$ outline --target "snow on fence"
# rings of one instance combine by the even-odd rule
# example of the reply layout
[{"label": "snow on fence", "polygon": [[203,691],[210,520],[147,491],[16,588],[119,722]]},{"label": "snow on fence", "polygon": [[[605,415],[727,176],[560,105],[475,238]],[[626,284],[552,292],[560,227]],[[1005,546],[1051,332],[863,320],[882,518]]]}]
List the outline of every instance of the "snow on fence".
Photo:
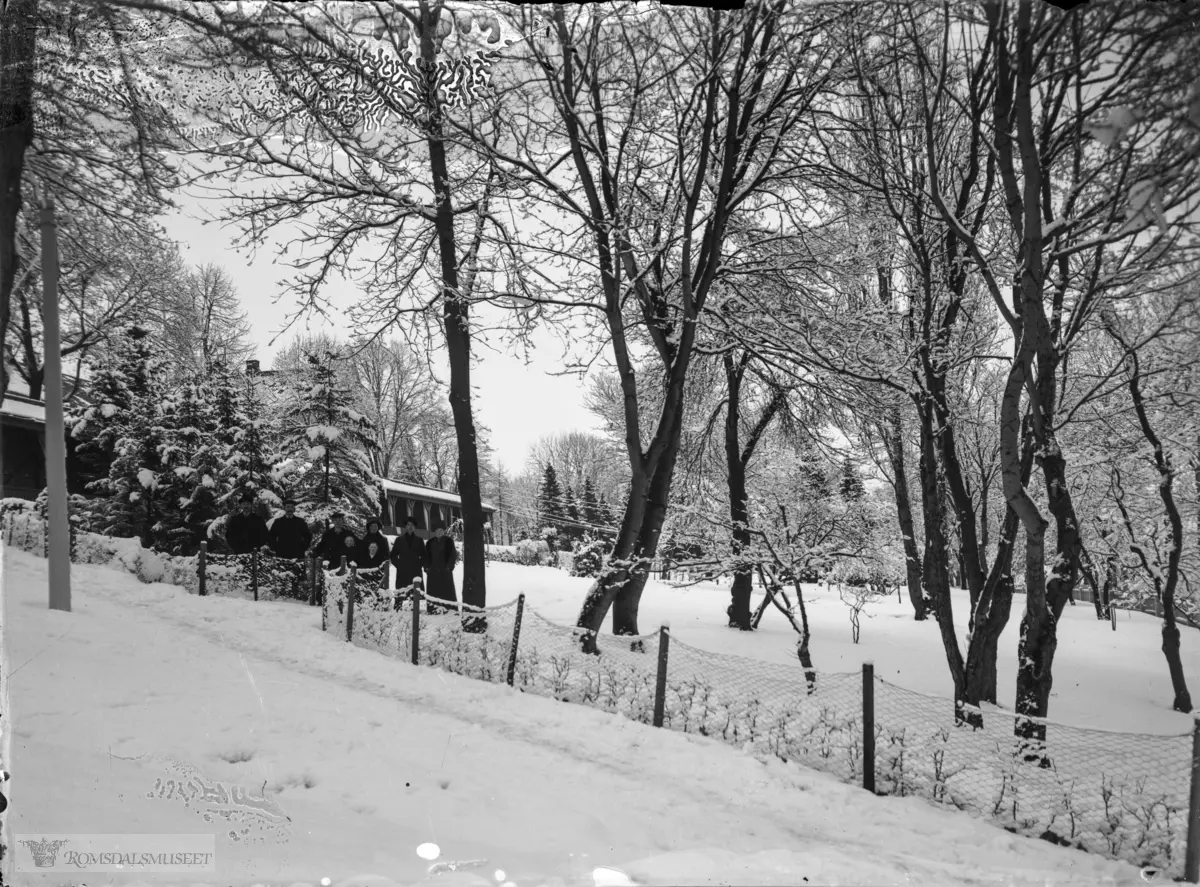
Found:
[{"label": "snow on fence", "polygon": [[[1193,733],[1167,736],[1119,733],[1046,722],[1046,742],[1033,754],[1014,737],[1015,714],[993,708],[981,713],[983,727],[956,726],[953,700],[910,691],[876,677],[869,663],[858,673],[818,673],[810,683],[801,669],[699,650],[672,638],[667,629],[639,637],[594,636],[598,655],[584,652],[585,631],[552,623],[518,601],[474,612],[422,613],[420,591],[387,592],[387,571],[315,570],[300,563],[249,555],[176,558],[144,550],[136,541],[79,532],[73,543],[73,561],[119,566],[147,582],[170,582],[198,592],[264,599],[299,598],[322,604],[322,628],[340,638],[401,660],[615,713],[640,722],[715,738],[753,752],[798,762],[882,794],[913,795],[981,816],[1010,831],[1077,848],[1195,882],[1200,879],[1200,718]],[[44,521],[31,512],[8,510],[2,530],[7,544],[45,556]]]}]

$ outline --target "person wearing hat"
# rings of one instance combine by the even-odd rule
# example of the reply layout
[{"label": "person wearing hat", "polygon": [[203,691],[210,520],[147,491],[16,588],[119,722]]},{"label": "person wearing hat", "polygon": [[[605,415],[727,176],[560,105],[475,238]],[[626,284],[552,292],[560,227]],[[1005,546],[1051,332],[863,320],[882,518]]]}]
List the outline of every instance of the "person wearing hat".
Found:
[{"label": "person wearing hat", "polygon": [[322,561],[328,561],[333,568],[339,567],[343,556],[347,557],[348,561],[354,561],[357,553],[358,537],[344,523],[344,516],[342,512],[334,512],[331,516],[331,526],[323,533],[314,550],[314,554]]},{"label": "person wearing hat", "polygon": [[292,560],[298,560],[304,557],[312,541],[312,533],[306,521],[296,515],[296,502],[290,498],[283,502],[284,514],[274,519],[269,528],[269,544],[276,557]]},{"label": "person wearing hat", "polygon": [[242,497],[238,511],[232,514],[227,521],[225,532],[225,540],[234,554],[239,555],[249,554],[255,550],[266,546],[268,541],[268,531],[264,518],[253,509],[256,500],[253,494],[247,493]]},{"label": "person wearing hat", "polygon": [[381,533],[382,523],[377,519],[370,519],[367,524],[367,532],[359,542],[355,560],[360,569],[376,569],[382,566],[388,559],[388,547],[386,539]]},{"label": "person wearing hat", "polygon": [[457,598],[452,571],[458,560],[458,554],[452,538],[445,534],[445,525],[439,521],[433,524],[433,535],[428,541],[425,547],[424,565],[427,573],[427,612],[434,614],[444,612],[447,608],[435,603],[430,599],[439,599],[457,604]]},{"label": "person wearing hat", "polygon": [[395,587],[397,591],[396,609],[399,608],[401,590],[409,588],[418,583],[423,583],[423,570],[425,554],[425,543],[417,533],[415,519],[409,515],[404,521],[402,531],[393,544],[390,553],[390,559],[395,571]]}]

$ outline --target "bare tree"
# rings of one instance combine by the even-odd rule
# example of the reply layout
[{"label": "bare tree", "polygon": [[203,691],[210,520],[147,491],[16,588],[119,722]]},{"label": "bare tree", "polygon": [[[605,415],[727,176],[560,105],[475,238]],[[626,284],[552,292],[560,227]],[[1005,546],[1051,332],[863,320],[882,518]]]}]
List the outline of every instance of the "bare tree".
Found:
[{"label": "bare tree", "polygon": [[175,359],[175,367],[179,372],[206,375],[218,361],[229,367],[240,367],[254,351],[249,323],[232,278],[225,269],[210,263],[188,272],[171,294],[171,298],[162,308],[158,321],[163,342]]},{"label": "bare tree", "polygon": [[[14,290],[20,274],[30,270],[34,255],[23,255],[18,247],[19,215],[34,181],[55,199],[60,219],[92,209],[117,224],[138,226],[169,202],[168,192],[177,184],[177,176],[162,150],[169,142],[161,116],[153,112],[147,96],[159,81],[158,70],[146,53],[152,47],[142,38],[150,25],[108,4],[65,4],[35,0],[13,0],[0,17],[0,271],[0,341],[6,341]],[[0,367],[0,397],[8,389],[8,363]]]},{"label": "bare tree", "polygon": [[[818,40],[821,19],[772,3],[731,14],[686,10],[667,16],[631,16],[620,10],[553,8],[545,37],[531,42],[532,84],[537,86],[519,134],[511,131],[492,153],[505,175],[535,187],[549,207],[545,251],[557,260],[587,255],[587,284],[569,283],[558,303],[585,308],[602,320],[602,344],[620,381],[624,443],[630,467],[630,491],[612,557],[586,598],[577,622],[593,637],[612,608],[614,634],[636,634],[638,605],[663,528],[684,426],[685,385],[695,352],[696,335],[726,251],[726,236],[735,214],[776,203],[766,184],[786,177],[784,145],[799,137],[807,107],[825,86],[832,67],[827,48]],[[646,348],[664,394],[658,415],[647,412],[639,399],[635,349]],[[598,277],[600,302],[590,295]]]},{"label": "bare tree", "polygon": [[[1017,712],[1042,719],[1048,711],[1058,621],[1077,580],[1081,556],[1080,527],[1067,476],[1067,461],[1057,437],[1075,406],[1062,401],[1070,351],[1104,301],[1144,280],[1149,267],[1187,259],[1183,238],[1189,224],[1167,224],[1166,211],[1196,215],[1198,157],[1161,96],[1182,93],[1188,72],[1167,61],[1173,46],[1180,57],[1189,56],[1186,13],[1121,2],[1064,13],[1026,0],[1015,4],[985,3],[986,31],[964,22],[958,51],[950,46],[953,15],[941,16],[941,50],[916,55],[928,84],[927,103],[931,111],[958,102],[950,85],[952,68],[961,61],[994,74],[994,90],[966,116],[976,137],[991,145],[1002,199],[1005,237],[991,243],[965,220],[965,207],[950,204],[941,191],[951,173],[937,153],[933,113],[925,121],[926,164],[931,200],[979,272],[1015,343],[1001,400],[1000,451],[1004,496],[1024,527],[1026,607],[1022,622],[1017,683]],[[1024,413],[1054,524],[1054,555],[1047,575],[1047,531],[1051,524],[1029,492],[1022,470]],[[1152,110],[1141,125],[1115,136],[1103,135],[1130,106]],[[1045,725],[1021,718],[1017,735],[1035,744],[1045,741]],[[1009,301],[1002,281],[1013,280]]]},{"label": "bare tree", "polygon": [[[158,231],[147,225],[118,225],[88,206],[59,220],[58,229],[61,259],[59,280],[60,346],[64,361],[73,360],[76,366],[75,385],[79,383],[83,366],[96,349],[104,347],[111,335],[135,321],[144,323],[161,312],[164,304],[172,300],[184,281],[184,270],[175,247]],[[18,247],[27,261],[12,292],[15,316],[9,328],[5,350],[5,360],[23,381],[31,397],[42,397],[44,347],[42,333],[43,312],[39,225],[36,212],[23,212]]]},{"label": "bare tree", "polygon": [[438,410],[444,396],[436,381],[411,350],[401,343],[372,340],[352,354],[350,365],[356,380],[356,388],[361,407],[373,424],[373,431],[378,448],[373,451],[377,471],[382,477],[395,478],[408,466],[406,456],[414,452],[414,441],[419,438],[423,427],[432,423],[453,428],[453,423],[443,421],[444,409]]}]

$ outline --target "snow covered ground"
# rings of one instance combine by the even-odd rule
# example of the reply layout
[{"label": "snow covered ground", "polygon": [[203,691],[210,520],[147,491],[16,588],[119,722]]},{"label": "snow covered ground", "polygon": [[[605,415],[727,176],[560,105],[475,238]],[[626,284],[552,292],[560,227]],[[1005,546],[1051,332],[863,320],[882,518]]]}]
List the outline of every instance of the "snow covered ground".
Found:
[{"label": "snow covered ground", "polygon": [[[595,866],[612,866],[639,884],[1135,884],[1143,881],[1133,867],[1022,837],[914,798],[879,798],[798,766],[757,760],[713,740],[649,727],[610,715],[399,662],[321,633],[319,610],[301,605],[198,596],[99,566],[75,566],[73,612],[47,610],[45,560],[4,549],[4,658],[13,718],[6,765],[13,773],[6,829],[6,883],[77,883],[55,876],[13,871],[12,837],[29,833],[218,833],[216,883],[346,881],[367,874],[405,884],[593,884]],[[1123,616],[1116,634],[1082,605],[1065,616],[1055,717],[1105,726],[1181,732],[1191,719],[1171,713],[1152,618]],[[820,669],[851,672],[867,657],[890,681],[930,693],[947,689],[933,624],[915,625],[894,600],[864,624],[861,645],[851,645],[845,605],[827,593],[813,599],[814,655]],[[779,615],[768,613],[758,634],[724,629],[725,588],[673,589],[655,584],[643,597],[644,631],[669,618],[675,635],[693,646],[793,665],[793,635]],[[236,842],[182,797],[160,797],[172,758],[208,779],[269,796],[277,809],[235,822]],[[529,605],[551,620],[571,623],[587,582],[551,569],[493,563],[489,575],[489,602],[502,603],[524,591]],[[441,850],[437,861],[487,860],[487,865],[432,875],[416,848],[433,842]],[[1015,626],[1002,645],[1002,690],[1011,695],[1010,665]],[[1196,674],[1197,655],[1185,638],[1188,673]],[[129,876],[105,876],[86,882],[130,884]]]}]

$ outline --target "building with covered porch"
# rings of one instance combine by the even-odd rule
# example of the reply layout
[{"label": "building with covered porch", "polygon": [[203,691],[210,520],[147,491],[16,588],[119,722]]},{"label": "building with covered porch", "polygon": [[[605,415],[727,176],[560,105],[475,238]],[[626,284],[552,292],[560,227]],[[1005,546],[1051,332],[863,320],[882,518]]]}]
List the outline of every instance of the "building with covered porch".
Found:
[{"label": "building with covered porch", "polygon": [[[382,515],[385,525],[382,531],[388,535],[395,535],[400,532],[406,519],[411,516],[414,520],[417,533],[426,540],[432,535],[431,526],[441,521],[449,531],[461,517],[461,499],[457,494],[434,488],[403,482],[382,479],[383,494]],[[495,507],[485,501],[482,505],[486,523],[492,523]]]}]

